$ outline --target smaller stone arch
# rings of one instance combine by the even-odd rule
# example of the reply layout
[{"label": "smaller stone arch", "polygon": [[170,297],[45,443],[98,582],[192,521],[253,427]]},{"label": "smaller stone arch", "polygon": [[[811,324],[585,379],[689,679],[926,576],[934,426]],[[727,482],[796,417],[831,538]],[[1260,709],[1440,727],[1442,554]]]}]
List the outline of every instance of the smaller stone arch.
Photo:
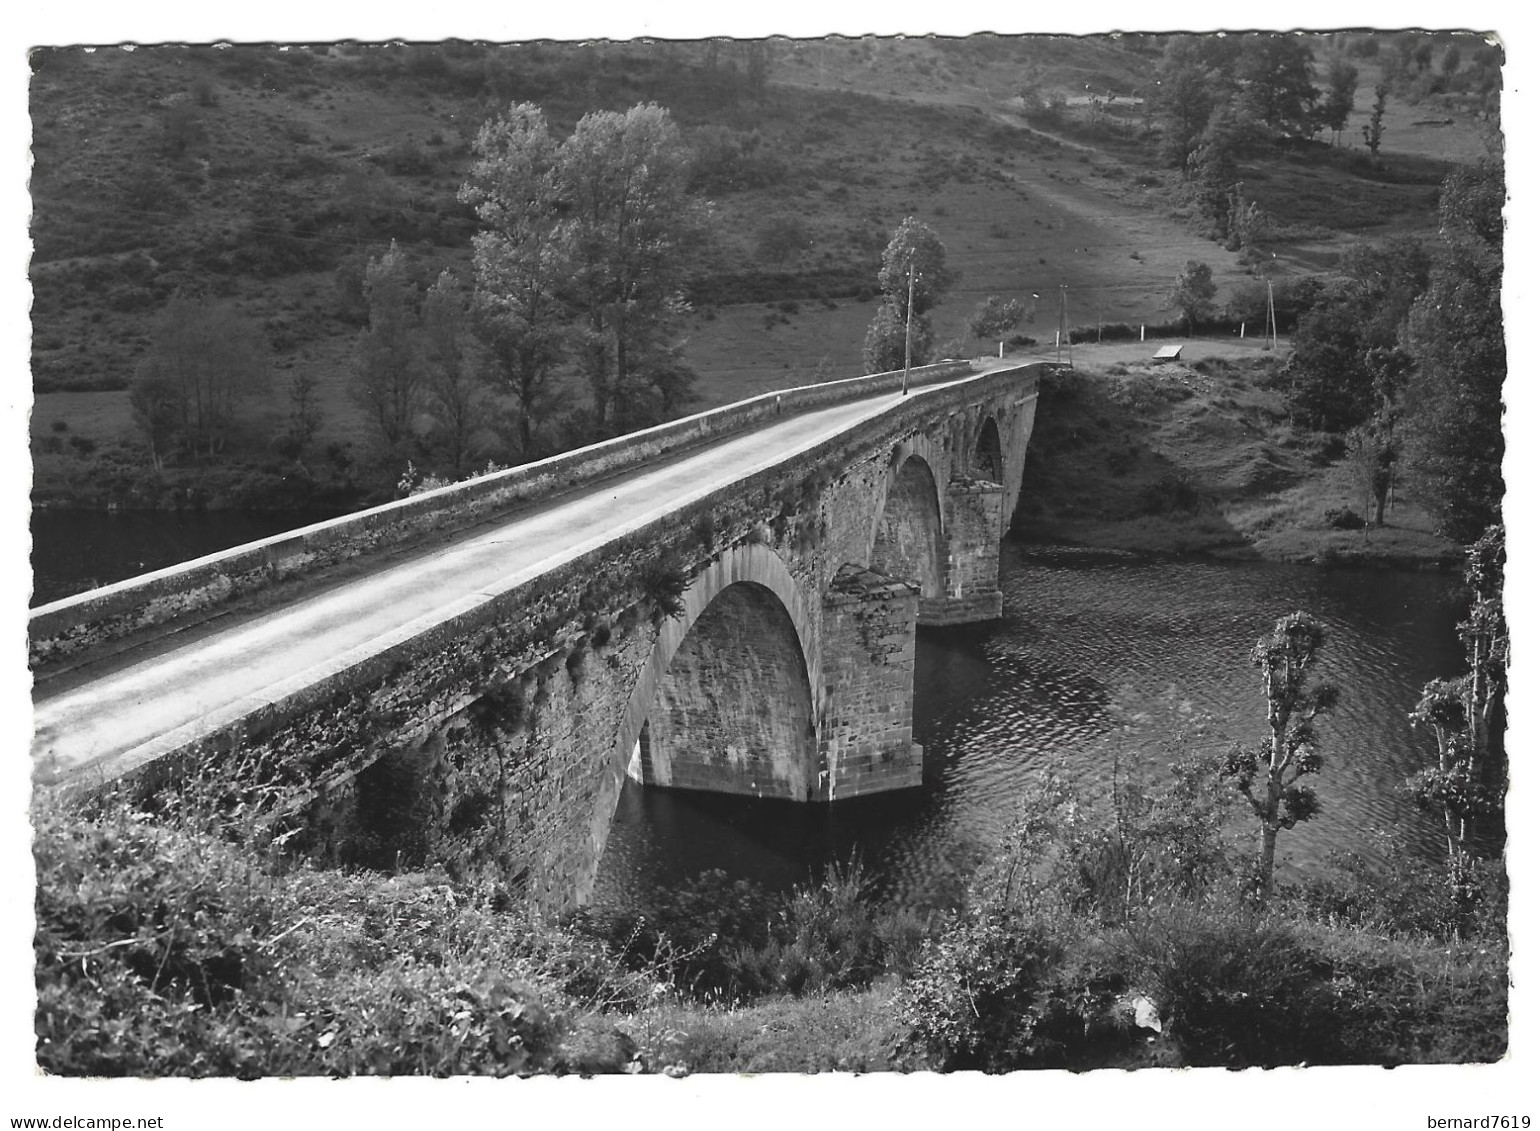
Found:
[{"label": "smaller stone arch", "polygon": [[970,445],[969,472],[973,477],[1004,485],[1005,479],[1005,456],[999,426],[993,414],[985,415]]},{"label": "smaller stone arch", "polygon": [[874,517],[874,527],[867,563],[870,569],[894,579],[917,585],[923,598],[936,598],[944,593],[946,563],[944,509],[941,487],[930,461],[917,453],[898,457],[879,511]]}]

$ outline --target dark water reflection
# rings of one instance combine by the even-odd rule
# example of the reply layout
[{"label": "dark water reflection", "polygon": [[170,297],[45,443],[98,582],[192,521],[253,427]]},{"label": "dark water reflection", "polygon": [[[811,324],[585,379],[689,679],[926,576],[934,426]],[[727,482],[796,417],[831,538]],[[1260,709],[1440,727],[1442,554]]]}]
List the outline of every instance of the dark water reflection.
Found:
[{"label": "dark water reflection", "polygon": [[1324,813],[1280,838],[1280,862],[1285,869],[1311,868],[1336,847],[1378,852],[1378,830],[1409,824],[1430,852],[1438,849],[1435,830],[1399,788],[1426,756],[1425,740],[1413,735],[1406,716],[1425,681],[1459,671],[1457,584],[1451,577],[1419,573],[1335,571],[1267,564],[1153,559],[1007,543],[1001,563],[1008,617],[997,625],[923,633],[917,661],[916,738],[926,746],[925,785],[919,789],[824,807],[626,786],[600,871],[597,899],[625,902],[713,867],[783,889],[856,852],[883,891],[912,906],[948,902],[1012,819],[1030,770],[1060,758],[1071,778],[1088,787],[1109,779],[1116,750],[1156,749],[1186,706],[1215,716],[1215,743],[1258,738],[1266,726],[1259,678],[1247,660],[1251,646],[1277,617],[1301,608],[1324,620],[1330,632],[1321,670],[1343,688],[1342,706],[1320,727],[1327,767],[1316,781]]},{"label": "dark water reflection", "polygon": [[189,512],[141,511],[119,512],[47,510],[34,512],[31,523],[34,590],[30,604],[34,606],[333,517],[336,511],[199,511]]}]

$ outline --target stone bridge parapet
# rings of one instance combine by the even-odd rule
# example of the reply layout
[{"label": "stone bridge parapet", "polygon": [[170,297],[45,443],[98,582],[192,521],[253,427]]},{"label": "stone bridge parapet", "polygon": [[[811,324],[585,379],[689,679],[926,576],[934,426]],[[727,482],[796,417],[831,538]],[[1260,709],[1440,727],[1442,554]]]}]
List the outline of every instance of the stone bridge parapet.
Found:
[{"label": "stone bridge parapet", "polygon": [[[185,623],[284,583],[300,581],[339,564],[442,537],[525,505],[790,413],[848,401],[899,388],[904,375],[895,371],[772,392],[586,447],[329,520],[56,601],[33,610],[29,619],[29,659],[34,669],[87,654],[125,638],[160,632],[170,623]],[[968,362],[945,362],[913,369],[909,383],[918,388],[970,371]]]}]

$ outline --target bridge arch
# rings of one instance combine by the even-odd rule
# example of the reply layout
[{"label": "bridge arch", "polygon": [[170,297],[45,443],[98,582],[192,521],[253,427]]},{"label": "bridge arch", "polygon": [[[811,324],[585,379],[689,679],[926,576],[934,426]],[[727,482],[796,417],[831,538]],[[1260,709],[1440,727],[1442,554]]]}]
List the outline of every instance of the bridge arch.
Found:
[{"label": "bridge arch", "polygon": [[919,585],[922,598],[942,596],[945,582],[945,535],[941,489],[942,478],[936,474],[937,454],[930,445],[910,441],[895,448],[886,492],[875,518],[868,561],[870,568],[891,577]]},{"label": "bridge arch", "polygon": [[663,623],[648,660],[639,673],[618,728],[611,762],[635,779],[654,784],[807,799],[817,791],[816,691],[820,676],[813,622],[799,584],[781,559],[766,546],[755,543],[726,550],[702,570],[683,594],[683,612]]},{"label": "bridge arch", "polygon": [[972,476],[1005,485],[1005,458],[999,427],[993,415],[987,415],[979,427],[971,447],[969,469]]}]

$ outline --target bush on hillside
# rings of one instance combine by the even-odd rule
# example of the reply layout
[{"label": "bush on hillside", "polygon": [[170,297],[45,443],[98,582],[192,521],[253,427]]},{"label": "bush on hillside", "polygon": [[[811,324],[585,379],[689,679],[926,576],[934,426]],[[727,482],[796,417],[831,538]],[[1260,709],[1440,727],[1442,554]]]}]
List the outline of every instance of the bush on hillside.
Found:
[{"label": "bush on hillside", "polygon": [[35,808],[37,1057],[44,1071],[68,1075],[137,1076],[424,1074],[431,1075],[621,1070],[629,1056],[625,1041],[611,1041],[609,1058],[594,1059],[589,1041],[580,1066],[566,1041],[575,1031],[574,1015],[633,992],[634,977],[617,969],[601,951],[547,930],[521,913],[500,909],[496,892],[453,887],[441,877],[328,873],[291,863],[250,827],[236,843],[238,811],[208,806],[206,799],[153,816],[118,799],[89,812],[68,811],[47,798]]}]

